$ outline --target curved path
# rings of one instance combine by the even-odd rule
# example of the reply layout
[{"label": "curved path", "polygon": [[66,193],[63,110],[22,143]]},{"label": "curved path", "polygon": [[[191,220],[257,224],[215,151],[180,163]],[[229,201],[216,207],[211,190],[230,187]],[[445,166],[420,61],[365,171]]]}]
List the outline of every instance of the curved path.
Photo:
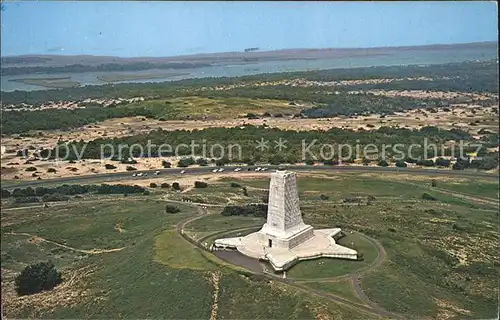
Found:
[{"label": "curved path", "polygon": [[[215,255],[220,259],[235,265],[235,255],[238,255],[238,266],[243,267],[255,274],[259,274],[264,275],[272,279],[292,286],[296,288],[333,301],[339,303],[355,307],[369,313],[388,318],[402,318],[402,316],[387,311],[368,299],[368,298],[363,292],[358,282],[360,269],[353,273],[335,278],[337,281],[340,278],[352,277],[353,281],[354,290],[359,297],[365,304],[362,304],[345,299],[342,297],[320,290],[312,288],[303,283],[304,281],[296,281],[299,279],[284,279],[275,275],[264,272],[262,266],[259,261],[243,256],[239,252],[229,251],[218,251]],[[201,212],[192,217],[189,217],[180,221],[176,224],[176,228],[183,238],[202,250],[208,251],[208,249],[201,245],[199,240],[195,241],[184,233],[185,227],[190,223],[205,216],[207,216]],[[380,266],[383,262],[386,256],[385,250],[378,241],[370,237],[363,235],[373,243],[377,247],[378,253],[376,260],[368,266],[363,268],[361,272],[365,272]],[[203,237],[205,239],[214,235],[222,234],[236,231],[253,229],[257,226],[250,226],[245,228],[241,228],[219,231]],[[307,279],[317,281],[320,279]],[[327,280],[332,280],[332,277]]]},{"label": "curved path", "polygon": [[[498,180],[498,175],[475,171],[463,171],[443,169],[402,168],[391,167],[353,166],[318,166],[296,165],[287,165],[279,166],[271,165],[266,167],[270,170],[281,168],[296,171],[337,172],[356,172],[389,173],[414,174],[423,175],[472,177]],[[116,172],[114,173],[109,173],[90,175],[58,178],[43,180],[21,181],[3,181],[3,188],[9,189],[47,184],[68,183],[75,183],[100,179],[104,181],[108,181],[131,180],[131,172]],[[152,170],[133,171],[136,173],[148,173],[147,177],[134,177],[138,180],[151,178],[156,171],[160,171],[160,175],[180,175],[182,170],[188,175],[204,174],[211,173],[214,167],[199,167],[197,168],[176,168]],[[238,173],[251,172],[257,174],[261,173],[265,175],[269,171],[260,172],[255,170],[256,166],[224,166],[226,172],[220,173],[212,173],[215,175],[220,175],[229,172],[235,173],[233,169],[240,168],[244,169]]]},{"label": "curved path", "polygon": [[29,237],[33,238],[35,241],[51,243],[52,244],[72,251],[77,252],[88,254],[98,254],[114,252],[120,251],[124,249],[125,249],[125,247],[110,249],[94,249],[88,250],[75,248],[50,240],[34,235],[27,233],[6,232],[5,234],[8,235],[17,235]]}]

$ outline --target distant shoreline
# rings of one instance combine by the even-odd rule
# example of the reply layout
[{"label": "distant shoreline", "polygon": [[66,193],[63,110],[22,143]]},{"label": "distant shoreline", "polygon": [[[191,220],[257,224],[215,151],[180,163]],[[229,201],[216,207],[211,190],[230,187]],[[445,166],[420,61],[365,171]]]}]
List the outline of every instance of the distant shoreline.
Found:
[{"label": "distant shoreline", "polygon": [[140,80],[157,79],[168,78],[172,77],[179,76],[189,75],[189,73],[166,73],[164,74],[117,74],[101,75],[97,76],[98,80],[106,82],[117,82],[135,80]]},{"label": "distant shoreline", "polygon": [[7,81],[14,82],[19,82],[24,84],[38,86],[48,88],[57,89],[77,87],[80,86],[80,82],[71,80],[71,77],[41,77],[39,78],[28,78],[10,79]]},{"label": "distant shoreline", "polygon": [[90,58],[94,59],[99,58],[109,58],[123,60],[127,61],[118,61],[119,63],[128,62],[132,62],[138,60],[144,61],[148,59],[154,60],[159,59],[163,59],[176,60],[186,58],[194,58],[204,56],[222,56],[230,54],[246,54],[251,55],[277,53],[304,51],[352,51],[375,50],[406,50],[411,49],[420,50],[418,49],[427,50],[446,49],[455,48],[474,47],[498,45],[498,41],[483,41],[479,42],[475,42],[444,44],[437,43],[433,44],[394,46],[362,47],[347,47],[311,48],[288,48],[269,50],[258,50],[245,52],[242,48],[242,51],[214,52],[205,53],[183,54],[168,56],[144,56],[126,57],[88,54],[84,55],[47,54],[22,54],[5,56],[1,58],[2,64],[8,64],[10,60],[16,60],[20,58],[31,58],[31,60],[38,62],[47,62],[54,58],[63,57],[69,58],[73,57],[81,59],[84,58]]}]

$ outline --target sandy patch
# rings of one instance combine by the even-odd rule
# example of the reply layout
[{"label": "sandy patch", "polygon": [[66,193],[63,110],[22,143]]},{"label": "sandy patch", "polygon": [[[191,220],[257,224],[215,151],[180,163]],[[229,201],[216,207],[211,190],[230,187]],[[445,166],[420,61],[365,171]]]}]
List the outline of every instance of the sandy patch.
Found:
[{"label": "sandy patch", "polygon": [[448,301],[435,299],[439,309],[438,314],[435,319],[445,319],[456,318],[457,315],[464,316],[470,315],[471,313],[469,310],[463,309],[455,305]]},{"label": "sandy patch", "polygon": [[176,130],[188,130],[221,127],[234,127],[247,125],[261,126],[265,125],[272,128],[279,128],[285,130],[298,130],[302,131],[319,130],[328,130],[332,128],[341,128],[355,130],[369,130],[376,129],[382,126],[396,126],[410,128],[420,128],[424,126],[436,126],[447,129],[459,128],[481,137],[478,133],[481,129],[498,132],[498,115],[492,112],[490,108],[485,108],[474,105],[458,105],[449,107],[450,111],[445,111],[445,108],[435,108],[435,113],[420,109],[411,110],[382,117],[377,114],[366,116],[337,117],[317,119],[292,118],[288,117],[276,118],[271,117],[256,119],[248,119],[242,118],[236,119],[204,120],[179,120],[161,121],[150,119],[144,120],[144,117],[132,117],[107,120],[97,124],[88,125],[68,131],[40,131],[41,135],[37,134],[29,137],[16,135],[7,136],[2,138],[2,146],[5,150],[1,157],[12,155],[17,151],[32,145],[37,149],[55,147],[58,141],[89,141],[101,138],[112,138],[149,133],[153,130],[161,129],[169,131]]}]

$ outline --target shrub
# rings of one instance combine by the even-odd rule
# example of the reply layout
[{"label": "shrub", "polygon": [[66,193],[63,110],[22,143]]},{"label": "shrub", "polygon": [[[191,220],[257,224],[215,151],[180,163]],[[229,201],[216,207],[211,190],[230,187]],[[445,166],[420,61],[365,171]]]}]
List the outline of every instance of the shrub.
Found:
[{"label": "shrub", "polygon": [[329,196],[327,196],[323,194],[321,194],[320,197],[321,200],[329,200]]},{"label": "shrub", "polygon": [[165,182],[163,183],[161,183],[160,187],[163,188],[170,188],[170,184]]},{"label": "shrub", "polygon": [[11,196],[11,192],[5,189],[0,189],[0,198],[9,198]]},{"label": "shrub", "polygon": [[29,167],[25,169],[25,171],[30,172],[37,171],[37,168],[35,167]]},{"label": "shrub", "polygon": [[137,170],[135,167],[131,166],[127,166],[126,169],[128,171],[132,171]]},{"label": "shrub", "polygon": [[395,162],[396,167],[403,168],[407,167],[407,166],[406,162],[402,161],[403,160],[399,160]]},{"label": "shrub", "polygon": [[452,170],[462,170],[466,169],[469,165],[469,162],[460,158],[456,161],[456,163],[452,166]]},{"label": "shrub", "polygon": [[326,165],[337,165],[339,164],[338,160],[332,160],[328,159],[330,160],[323,160],[323,164]]},{"label": "shrub", "polygon": [[443,158],[437,158],[435,162],[436,165],[438,166],[445,167],[449,167],[451,163],[451,161],[447,159]]},{"label": "shrub", "polygon": [[111,185],[103,184],[99,186],[95,186],[96,192],[99,194],[121,194],[128,193],[126,194],[139,193],[144,193],[146,190],[144,188],[137,185],[132,186],[128,185]]},{"label": "shrub", "polygon": [[189,158],[181,158],[178,163],[178,167],[187,167],[196,163],[194,159],[191,157],[187,157]]},{"label": "shrub", "polygon": [[32,196],[28,196],[26,197],[16,197],[14,201],[14,203],[36,203],[41,201],[36,197]]},{"label": "shrub", "polygon": [[157,188],[157,184],[152,182],[151,182],[149,186],[151,187],[149,188]]},{"label": "shrub", "polygon": [[315,160],[309,159],[305,161],[305,164],[308,165],[314,165],[315,162],[313,161]]},{"label": "shrub", "polygon": [[431,185],[432,187],[436,187],[437,185],[437,181],[434,179],[431,180]]},{"label": "shrub", "polygon": [[201,166],[206,166],[208,165],[208,161],[207,160],[203,158],[200,158],[196,160],[196,164],[200,165]]},{"label": "shrub", "polygon": [[167,161],[163,160],[162,163],[163,168],[171,168],[171,163]]},{"label": "shrub", "polygon": [[199,181],[195,181],[194,186],[196,188],[204,188],[208,187],[208,184],[205,182]]},{"label": "shrub", "polygon": [[15,285],[18,295],[26,295],[33,294],[52,289],[62,282],[61,273],[57,271],[54,265],[50,262],[42,262],[36,264],[28,265],[15,279]]},{"label": "shrub", "polygon": [[67,201],[71,198],[68,196],[56,193],[52,194],[46,194],[42,197],[42,201],[45,202],[52,202],[63,201]]},{"label": "shrub", "polygon": [[172,185],[172,188],[175,190],[181,190],[180,184],[178,182],[174,182]]},{"label": "shrub", "polygon": [[387,161],[382,159],[382,161],[381,159],[378,163],[378,166],[385,167],[389,166],[388,162]]},{"label": "shrub", "polygon": [[170,205],[166,205],[165,208],[165,212],[168,213],[177,213],[181,211],[181,210],[178,206]]},{"label": "shrub", "polygon": [[116,169],[116,166],[115,166],[111,164],[105,164],[105,169]]},{"label": "shrub", "polygon": [[54,168],[48,168],[47,171],[49,173],[55,173],[58,171]]},{"label": "shrub", "polygon": [[438,199],[433,196],[427,193],[423,193],[422,195],[422,199],[426,200],[435,201]]},{"label": "shrub", "polygon": [[123,164],[137,164],[137,161],[135,159],[129,158],[127,159],[123,159],[119,161]]},{"label": "shrub", "polygon": [[267,204],[249,204],[251,205],[241,206],[226,206],[222,212],[221,211],[221,215],[226,216],[245,216],[266,217],[267,215],[267,211],[268,207]]},{"label": "shrub", "polygon": [[230,186],[234,188],[240,188],[241,186],[241,185],[235,182],[231,182]]},{"label": "shrub", "polygon": [[427,167],[431,167],[435,166],[435,164],[433,160],[429,159],[422,159],[424,160],[419,160],[415,163],[418,165],[424,166]]}]

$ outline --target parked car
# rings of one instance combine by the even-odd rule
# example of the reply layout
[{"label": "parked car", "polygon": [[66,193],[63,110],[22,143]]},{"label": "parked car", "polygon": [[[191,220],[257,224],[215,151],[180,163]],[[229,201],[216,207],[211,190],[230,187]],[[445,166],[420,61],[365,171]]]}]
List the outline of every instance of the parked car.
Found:
[{"label": "parked car", "polygon": [[183,174],[187,171],[183,170],[182,170],[181,169],[180,174]]}]

